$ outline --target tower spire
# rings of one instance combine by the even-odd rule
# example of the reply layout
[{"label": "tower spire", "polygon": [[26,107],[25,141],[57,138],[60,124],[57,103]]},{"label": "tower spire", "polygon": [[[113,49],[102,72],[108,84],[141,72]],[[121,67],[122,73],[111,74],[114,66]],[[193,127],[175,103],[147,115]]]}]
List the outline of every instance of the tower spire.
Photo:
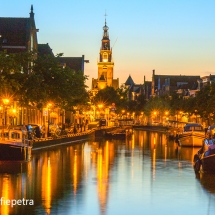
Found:
[{"label": "tower spire", "polygon": [[105,18],[105,27],[106,25],[106,17],[107,15],[105,10],[105,16],[104,14]]},{"label": "tower spire", "polygon": [[103,28],[104,32],[103,35],[103,39],[106,38],[106,39],[109,38],[108,31],[109,28],[108,27],[106,24],[106,15],[107,17],[106,11],[104,17],[105,15],[105,24]]},{"label": "tower spire", "polygon": [[33,6],[34,5],[31,5],[31,9],[29,10],[31,10],[30,15],[30,17],[34,17]]}]

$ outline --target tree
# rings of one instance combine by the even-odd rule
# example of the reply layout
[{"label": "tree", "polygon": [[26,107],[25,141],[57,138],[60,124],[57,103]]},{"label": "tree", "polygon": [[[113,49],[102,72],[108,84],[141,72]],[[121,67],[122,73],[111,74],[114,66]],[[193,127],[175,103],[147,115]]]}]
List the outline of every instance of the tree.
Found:
[{"label": "tree", "polygon": [[112,103],[116,103],[115,104],[117,108],[117,112],[118,112],[122,109],[126,107],[127,103],[127,98],[126,93],[124,88],[122,87],[116,90],[112,87],[109,87],[109,86],[105,88],[98,91],[98,92],[94,97],[92,102],[95,104],[104,103],[106,107],[107,106],[111,106]]},{"label": "tree", "polygon": [[58,59],[59,55],[55,57],[50,55],[44,55],[43,57],[39,57],[35,58],[35,53],[31,52],[27,53],[17,53],[8,55],[4,52],[0,52],[0,92],[2,97],[4,94],[13,95],[13,99],[20,101],[21,105],[26,106],[30,104],[36,106],[40,108],[44,107],[49,101],[53,102],[57,106],[61,108],[68,109],[72,106],[79,104],[85,104],[88,100],[88,94],[87,94],[85,82],[87,78],[81,71],[74,71],[68,68],[63,68],[60,64]]},{"label": "tree", "polygon": [[215,108],[214,110],[215,104],[215,82],[212,82],[209,86],[209,84],[205,86],[197,93],[196,98],[196,108],[198,112],[203,119],[208,120],[208,124],[210,124],[214,122],[214,118],[213,117],[211,117],[215,115]]},{"label": "tree", "polygon": [[13,97],[14,100],[20,100],[22,94],[23,86],[24,83],[27,78],[28,74],[28,69],[29,62],[32,62],[34,56],[33,52],[27,53],[17,53],[8,55],[6,52],[0,52],[0,92],[1,96]]},{"label": "tree", "polygon": [[145,106],[144,111],[147,116],[149,116],[153,113],[152,112],[156,111],[160,113],[160,115],[162,115],[166,112],[164,111],[170,110],[170,101],[169,97],[165,96],[160,96],[162,97],[151,97]]}]

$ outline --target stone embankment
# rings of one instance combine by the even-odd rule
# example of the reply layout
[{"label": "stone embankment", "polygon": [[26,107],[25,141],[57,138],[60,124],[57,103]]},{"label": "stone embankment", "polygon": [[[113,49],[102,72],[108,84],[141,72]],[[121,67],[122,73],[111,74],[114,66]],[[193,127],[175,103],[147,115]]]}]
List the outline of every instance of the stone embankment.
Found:
[{"label": "stone embankment", "polygon": [[[43,138],[35,139],[34,141],[32,151],[36,150],[48,148],[56,146],[61,146],[61,145],[77,143],[78,142],[96,137],[105,137],[106,132],[111,131],[118,128],[119,127],[111,127],[103,126],[101,127],[95,128],[85,131],[74,134],[69,134],[57,137],[58,138]],[[165,126],[154,126],[138,125],[135,125],[131,126],[123,126],[123,128],[130,129],[139,129],[147,131],[164,132],[170,137],[168,138],[175,138],[178,132],[178,128],[174,128]]]},{"label": "stone embankment", "polygon": [[63,145],[67,144],[74,143],[84,140],[94,137],[95,133],[95,129],[91,129],[93,130],[89,130],[81,132],[74,134],[69,134],[60,136],[56,138],[39,138],[34,140],[33,146],[32,150],[36,150],[43,149],[51,147]]},{"label": "stone embankment", "polygon": [[[118,128],[119,127],[115,127],[101,126],[103,127],[99,127],[88,130],[87,131],[79,132],[75,134],[69,134],[57,137],[58,138],[39,138],[34,140],[32,151],[42,149],[69,144],[77,143],[78,142],[96,137],[105,137],[106,132],[111,131]],[[130,128],[132,128],[131,125]]]},{"label": "stone embankment", "polygon": [[163,132],[168,136],[168,137],[173,139],[176,138],[177,135],[180,131],[180,129],[176,127],[162,126],[142,125],[135,125],[134,124],[133,129],[139,129],[147,131]]}]

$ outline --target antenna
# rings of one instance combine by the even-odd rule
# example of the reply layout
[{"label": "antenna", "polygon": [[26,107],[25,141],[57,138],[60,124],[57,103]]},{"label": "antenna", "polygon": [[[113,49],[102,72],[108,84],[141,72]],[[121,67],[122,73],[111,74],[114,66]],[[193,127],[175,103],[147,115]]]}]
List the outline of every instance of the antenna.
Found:
[{"label": "antenna", "polygon": [[106,13],[106,9],[105,11],[105,16],[104,14],[105,18],[105,26],[106,24],[106,18],[107,14]]},{"label": "antenna", "polygon": [[112,50],[117,41],[118,37],[117,38],[114,43],[112,47]]}]

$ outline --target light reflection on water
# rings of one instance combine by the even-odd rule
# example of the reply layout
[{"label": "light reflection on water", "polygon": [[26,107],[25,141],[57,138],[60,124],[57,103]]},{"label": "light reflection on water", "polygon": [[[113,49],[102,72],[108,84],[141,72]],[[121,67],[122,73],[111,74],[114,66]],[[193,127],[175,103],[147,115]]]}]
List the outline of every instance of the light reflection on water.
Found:
[{"label": "light reflection on water", "polygon": [[4,199],[34,199],[34,206],[28,205],[17,205],[13,207],[1,203],[0,208],[1,215],[12,214],[38,214],[57,214],[64,215],[73,214],[94,215],[98,214],[111,215],[128,215],[132,214],[139,215],[145,214],[149,215],[164,214],[181,214],[215,214],[215,175],[207,175],[205,174],[195,175],[192,166],[192,159],[198,148],[180,148],[175,142],[167,140],[165,135],[161,133],[140,131],[138,129],[131,138],[125,141],[119,140],[91,140],[87,142],[69,146],[58,147],[47,150],[34,152],[32,160],[26,163],[0,162],[0,197],[4,197]]}]

